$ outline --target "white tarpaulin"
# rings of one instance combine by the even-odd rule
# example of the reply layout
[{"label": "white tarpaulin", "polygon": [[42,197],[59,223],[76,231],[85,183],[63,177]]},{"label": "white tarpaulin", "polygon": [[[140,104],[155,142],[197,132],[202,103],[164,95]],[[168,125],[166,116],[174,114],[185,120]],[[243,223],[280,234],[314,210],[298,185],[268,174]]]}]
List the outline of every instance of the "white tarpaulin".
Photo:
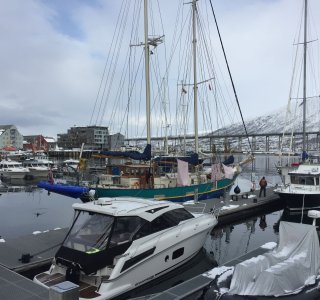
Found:
[{"label": "white tarpaulin", "polygon": [[215,164],[213,164],[211,168],[211,181],[214,182],[217,180],[219,180],[223,178],[223,174],[221,170],[221,164],[219,163]]},{"label": "white tarpaulin", "polygon": [[320,252],[318,235],[315,227],[311,225],[301,224],[289,222],[280,222],[280,227],[279,232],[280,238],[278,247],[271,252],[250,259],[236,265],[232,279],[229,292],[231,294],[244,295],[277,296],[295,293],[302,289],[306,284],[315,284],[315,279],[319,271],[320,263]]},{"label": "white tarpaulin", "polygon": [[178,186],[188,186],[190,185],[188,171],[188,162],[187,162],[177,159],[178,165],[177,183]]},{"label": "white tarpaulin", "polygon": [[224,172],[225,178],[232,179],[235,173],[235,170],[231,167],[227,166],[223,164],[222,164]]}]

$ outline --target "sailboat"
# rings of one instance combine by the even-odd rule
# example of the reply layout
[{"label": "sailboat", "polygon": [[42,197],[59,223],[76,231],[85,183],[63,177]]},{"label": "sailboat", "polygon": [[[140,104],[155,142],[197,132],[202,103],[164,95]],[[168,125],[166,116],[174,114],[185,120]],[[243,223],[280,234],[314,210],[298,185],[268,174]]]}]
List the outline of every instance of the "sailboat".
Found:
[{"label": "sailboat", "polygon": [[303,44],[303,93],[302,100],[303,116],[302,125],[303,129],[302,144],[302,161],[292,167],[286,168],[285,174],[282,170],[282,175],[286,178],[284,185],[280,186],[273,191],[279,195],[279,197],[285,201],[287,207],[291,210],[295,210],[302,211],[300,210],[320,209],[320,163],[314,161],[308,157],[306,146],[306,132],[307,92],[307,49],[309,41],[307,37],[308,27],[307,29],[308,5],[308,1],[304,0],[304,36],[302,46]]},{"label": "sailboat", "polygon": [[116,151],[102,151],[98,156],[114,161],[115,159],[122,160],[122,164],[117,163],[106,165],[107,172],[99,177],[98,182],[92,187],[95,191],[95,198],[106,197],[117,197],[124,196],[148,198],[153,198],[159,200],[168,200],[176,202],[184,202],[190,200],[203,200],[211,198],[217,198],[224,194],[233,184],[241,169],[240,164],[236,165],[228,166],[221,163],[216,164],[211,170],[205,172],[202,164],[203,160],[199,159],[198,118],[198,90],[197,67],[197,37],[196,35],[197,1],[192,1],[192,30],[193,36],[192,40],[193,60],[193,99],[194,121],[194,153],[190,155],[157,157],[152,159],[151,150],[151,117],[149,64],[150,62],[150,45],[157,45],[161,42],[161,38],[148,37],[148,15],[145,1],[144,26],[144,45],[145,77],[146,111],[147,145],[143,153],[139,153],[135,151],[126,152]]}]

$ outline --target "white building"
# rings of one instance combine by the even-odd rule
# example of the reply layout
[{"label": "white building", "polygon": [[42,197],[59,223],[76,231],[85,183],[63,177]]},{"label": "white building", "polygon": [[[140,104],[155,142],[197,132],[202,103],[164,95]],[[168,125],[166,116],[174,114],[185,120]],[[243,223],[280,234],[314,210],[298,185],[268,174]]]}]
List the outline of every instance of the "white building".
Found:
[{"label": "white building", "polygon": [[0,125],[0,149],[2,149],[8,147],[12,147],[18,149],[23,149],[23,137],[14,125]]}]

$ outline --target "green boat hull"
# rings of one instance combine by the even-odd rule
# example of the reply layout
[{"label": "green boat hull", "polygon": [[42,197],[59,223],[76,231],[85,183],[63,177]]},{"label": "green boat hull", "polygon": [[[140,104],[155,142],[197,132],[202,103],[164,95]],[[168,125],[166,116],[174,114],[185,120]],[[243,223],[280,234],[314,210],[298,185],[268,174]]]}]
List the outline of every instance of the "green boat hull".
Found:
[{"label": "green boat hull", "polygon": [[99,187],[95,188],[95,196],[99,198],[102,197],[137,197],[153,199],[162,200],[167,200],[177,202],[183,202],[196,199],[200,201],[213,198],[217,198],[224,194],[233,184],[236,178],[236,176],[232,179],[222,179],[214,183],[206,183],[197,185],[178,187],[163,188],[149,189],[133,189],[121,188],[107,187],[101,188]]}]

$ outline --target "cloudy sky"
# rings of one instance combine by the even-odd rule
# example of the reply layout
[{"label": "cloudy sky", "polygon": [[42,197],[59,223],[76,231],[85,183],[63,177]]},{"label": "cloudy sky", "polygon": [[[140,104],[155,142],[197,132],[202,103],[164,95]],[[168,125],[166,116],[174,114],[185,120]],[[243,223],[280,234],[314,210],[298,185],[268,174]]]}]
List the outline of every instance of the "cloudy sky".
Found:
[{"label": "cloudy sky", "polygon": [[[89,125],[102,74],[107,57],[107,50],[110,42],[122,0],[0,0],[0,36],[1,40],[0,55],[0,125],[14,124],[23,135],[36,134],[56,137],[57,133],[64,133],[72,126],[85,126]],[[244,117],[248,119],[276,110],[286,105],[289,89],[294,49],[293,44],[301,16],[302,0],[212,0],[227,54]],[[320,29],[320,0],[309,0],[311,11],[311,20],[314,30],[313,39],[317,39],[317,33]],[[181,0],[158,0],[163,15],[167,19],[165,23],[169,25],[175,5]]]}]

